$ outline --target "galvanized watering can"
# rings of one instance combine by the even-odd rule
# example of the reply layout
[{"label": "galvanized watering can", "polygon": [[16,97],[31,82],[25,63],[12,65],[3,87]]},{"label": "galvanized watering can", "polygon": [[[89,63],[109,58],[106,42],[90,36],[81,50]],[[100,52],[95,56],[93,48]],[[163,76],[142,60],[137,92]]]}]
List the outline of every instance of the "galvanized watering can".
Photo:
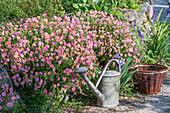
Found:
[{"label": "galvanized watering can", "polygon": [[[86,68],[82,67],[79,68],[74,71],[74,72],[79,74],[87,83],[97,97],[97,104],[98,106],[107,107],[113,107],[119,104],[119,92],[120,82],[121,68],[119,63],[118,60],[112,59],[106,64],[106,65],[103,70],[98,79],[95,86],[94,84],[93,86],[93,84],[88,78],[85,74],[85,73],[87,70]],[[107,72],[106,70],[111,62],[112,62],[115,61],[118,66],[118,71],[108,70]]]}]

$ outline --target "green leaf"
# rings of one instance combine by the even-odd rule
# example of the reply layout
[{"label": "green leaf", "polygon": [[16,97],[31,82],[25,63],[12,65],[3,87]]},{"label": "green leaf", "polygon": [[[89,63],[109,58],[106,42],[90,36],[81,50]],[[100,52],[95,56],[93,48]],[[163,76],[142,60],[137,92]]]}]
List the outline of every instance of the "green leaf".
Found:
[{"label": "green leaf", "polygon": [[127,58],[127,63],[124,64],[121,69],[122,70],[121,73],[121,80],[120,87],[121,89],[125,87],[126,83],[130,82],[129,81],[133,76],[133,74],[136,70],[136,68],[131,71],[129,71],[129,69],[133,61],[133,59],[131,58]]},{"label": "green leaf", "polygon": [[92,4],[95,10],[101,11],[100,7],[96,4],[94,3]]},{"label": "green leaf", "polygon": [[163,8],[162,8],[159,13],[157,17],[157,21],[155,22],[159,22],[159,21]]},{"label": "green leaf", "polygon": [[79,6],[75,3],[73,3],[73,7],[77,9],[79,9]]}]

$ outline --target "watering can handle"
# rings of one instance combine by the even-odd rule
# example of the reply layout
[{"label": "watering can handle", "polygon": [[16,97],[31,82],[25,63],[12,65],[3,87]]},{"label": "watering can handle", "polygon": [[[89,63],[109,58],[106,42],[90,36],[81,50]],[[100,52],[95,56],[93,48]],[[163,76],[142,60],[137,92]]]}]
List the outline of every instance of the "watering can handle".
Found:
[{"label": "watering can handle", "polygon": [[114,59],[111,59],[105,66],[98,80],[99,81],[97,81],[95,86],[98,87],[99,84],[103,76],[106,71],[106,70],[110,64],[111,62],[115,61],[118,66],[118,71],[121,72],[121,68],[119,63],[118,60]]}]

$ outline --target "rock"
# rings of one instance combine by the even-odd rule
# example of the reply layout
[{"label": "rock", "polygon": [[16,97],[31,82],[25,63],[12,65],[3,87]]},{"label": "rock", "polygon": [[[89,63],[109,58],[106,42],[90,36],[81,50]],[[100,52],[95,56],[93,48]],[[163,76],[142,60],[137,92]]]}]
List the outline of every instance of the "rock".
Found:
[{"label": "rock", "polygon": [[136,24],[137,26],[141,26],[147,19],[147,17],[144,11],[140,12],[136,15]]},{"label": "rock", "polygon": [[147,14],[146,16],[145,11],[138,12],[138,11],[131,9],[126,9],[116,8],[117,12],[119,9],[120,13],[121,11],[123,15],[127,18],[128,22],[132,24],[137,26],[141,26],[147,19]]},{"label": "rock", "polygon": [[0,85],[4,85],[5,83],[9,85],[10,86],[12,86],[12,82],[5,68],[1,65],[0,66]]},{"label": "rock", "polygon": [[142,5],[140,9],[146,13],[148,19],[151,20],[153,16],[154,10],[153,12],[153,7],[148,3],[146,3]]},{"label": "rock", "polygon": [[135,11],[134,10],[124,9],[119,9],[122,13],[123,15],[127,17],[129,21],[134,21],[135,19]]},{"label": "rock", "polygon": [[143,4],[142,5],[140,9],[140,11],[137,11],[133,9],[125,9],[117,8],[113,8],[114,10],[119,11],[126,17],[128,22],[132,24],[132,25],[139,26],[144,25],[142,24],[146,23],[147,20],[151,22],[153,17],[154,12],[153,9],[152,5],[149,5],[153,3],[153,1],[151,0],[149,0],[144,2],[147,2]]}]

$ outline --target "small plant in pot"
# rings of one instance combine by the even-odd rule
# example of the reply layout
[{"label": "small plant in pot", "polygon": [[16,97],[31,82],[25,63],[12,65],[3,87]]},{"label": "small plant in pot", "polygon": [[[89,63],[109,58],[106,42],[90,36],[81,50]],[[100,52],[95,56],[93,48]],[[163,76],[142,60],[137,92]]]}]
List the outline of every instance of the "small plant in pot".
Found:
[{"label": "small plant in pot", "polygon": [[[130,68],[132,69],[138,67],[138,68],[133,78],[136,83],[137,83],[136,86],[138,87],[138,91],[143,94],[156,94],[160,92],[160,89],[162,85],[162,83],[168,70],[166,63],[167,62],[168,64],[169,60],[169,52],[168,52],[170,48],[170,31],[168,28],[168,27],[170,24],[170,23],[166,24],[166,20],[162,22],[159,22],[159,19],[161,15],[162,9],[159,14],[155,23],[153,23],[152,30],[152,34],[146,29],[141,29],[147,34],[143,34],[145,38],[141,41],[145,44],[146,48],[146,51],[144,55],[141,59],[141,64],[134,65]],[[165,66],[163,65],[158,64],[159,62],[165,64]]]}]

